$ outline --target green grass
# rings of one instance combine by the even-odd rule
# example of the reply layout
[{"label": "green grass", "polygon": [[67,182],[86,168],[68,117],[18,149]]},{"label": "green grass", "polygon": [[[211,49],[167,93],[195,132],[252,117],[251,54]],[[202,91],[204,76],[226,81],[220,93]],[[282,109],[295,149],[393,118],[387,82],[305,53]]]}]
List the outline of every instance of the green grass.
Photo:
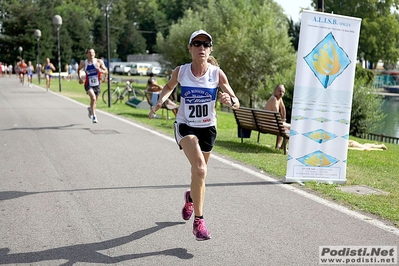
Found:
[{"label": "green grass", "polygon": [[[387,144],[388,151],[362,151],[348,150],[347,183],[343,185],[309,182],[305,183],[305,188],[316,192],[321,196],[333,200],[356,210],[369,213],[391,222],[399,228],[399,180],[398,176],[399,166],[398,158],[399,150],[399,145]],[[286,171],[286,157],[281,150],[274,150],[275,136],[261,134],[260,145],[256,142],[257,132],[252,132],[251,139],[245,139],[243,144],[237,136],[237,128],[233,113],[218,111],[218,135],[214,151],[220,154],[253,166],[278,179],[284,178]],[[135,109],[123,103],[118,103],[109,108],[100,98],[97,107],[101,110],[126,117],[137,122],[151,127],[168,135],[173,136],[173,120],[159,119],[148,120],[148,110]],[[88,105],[89,100],[82,86],[75,81],[68,82],[63,81],[61,94]],[[388,195],[357,195],[341,191],[338,186],[365,185],[382,190],[389,193]],[[145,83],[133,83],[133,86],[139,89],[144,89]],[[58,82],[53,79],[52,90],[58,92]],[[106,90],[108,84],[102,84],[102,91]],[[164,83],[165,79],[157,79],[160,84]],[[350,137],[362,143],[366,141]],[[147,80],[146,76],[138,79]]]}]

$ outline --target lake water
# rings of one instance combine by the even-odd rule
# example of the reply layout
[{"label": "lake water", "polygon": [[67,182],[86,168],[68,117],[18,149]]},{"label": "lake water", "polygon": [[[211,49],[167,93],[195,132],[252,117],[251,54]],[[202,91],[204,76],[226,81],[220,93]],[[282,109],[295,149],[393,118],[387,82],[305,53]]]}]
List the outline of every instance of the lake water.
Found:
[{"label": "lake water", "polygon": [[386,136],[399,137],[399,97],[385,97],[383,105],[383,109],[384,113],[388,116],[385,117],[384,122],[381,129],[377,130],[376,130],[372,133],[384,133]]}]

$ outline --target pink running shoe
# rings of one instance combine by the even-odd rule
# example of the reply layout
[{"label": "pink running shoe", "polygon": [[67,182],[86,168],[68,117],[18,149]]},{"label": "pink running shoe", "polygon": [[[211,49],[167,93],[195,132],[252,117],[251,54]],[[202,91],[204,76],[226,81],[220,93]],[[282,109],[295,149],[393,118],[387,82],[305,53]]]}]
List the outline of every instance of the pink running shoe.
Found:
[{"label": "pink running shoe", "polygon": [[202,241],[211,239],[211,236],[209,231],[207,230],[204,219],[195,219],[193,225],[193,233],[195,236],[197,241]]},{"label": "pink running shoe", "polygon": [[190,190],[187,190],[185,193],[184,197],[185,199],[185,204],[182,210],[182,216],[184,220],[189,220],[191,217],[194,211],[194,207],[192,202],[189,201],[190,194]]}]

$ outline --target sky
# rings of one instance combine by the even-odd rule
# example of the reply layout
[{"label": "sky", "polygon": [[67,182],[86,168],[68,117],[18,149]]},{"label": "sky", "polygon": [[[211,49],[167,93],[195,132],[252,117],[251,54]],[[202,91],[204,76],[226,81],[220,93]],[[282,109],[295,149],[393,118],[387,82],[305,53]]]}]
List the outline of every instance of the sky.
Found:
[{"label": "sky", "polygon": [[300,12],[301,8],[307,8],[311,10],[314,10],[311,7],[312,0],[273,0],[276,2],[283,8],[286,15],[291,16],[294,22],[295,23],[299,21],[300,17]]}]

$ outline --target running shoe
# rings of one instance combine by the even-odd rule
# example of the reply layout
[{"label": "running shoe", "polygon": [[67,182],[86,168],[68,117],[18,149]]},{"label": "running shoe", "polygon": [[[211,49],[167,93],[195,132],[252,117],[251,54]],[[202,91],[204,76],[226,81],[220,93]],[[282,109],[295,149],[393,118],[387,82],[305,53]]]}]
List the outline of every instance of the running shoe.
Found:
[{"label": "running shoe", "polygon": [[197,241],[202,241],[211,239],[211,237],[210,233],[207,229],[204,219],[195,219],[193,225],[193,233],[195,236]]},{"label": "running shoe", "polygon": [[88,115],[89,119],[93,119],[93,117],[92,112],[90,107],[87,108],[88,112]]},{"label": "running shoe", "polygon": [[185,204],[182,210],[182,216],[184,220],[189,220],[191,217],[193,213],[194,209],[193,203],[189,201],[190,194],[190,190],[187,190],[184,195],[185,203]]},{"label": "running shoe", "polygon": [[92,122],[94,123],[98,123],[97,117],[95,116],[93,116]]}]

